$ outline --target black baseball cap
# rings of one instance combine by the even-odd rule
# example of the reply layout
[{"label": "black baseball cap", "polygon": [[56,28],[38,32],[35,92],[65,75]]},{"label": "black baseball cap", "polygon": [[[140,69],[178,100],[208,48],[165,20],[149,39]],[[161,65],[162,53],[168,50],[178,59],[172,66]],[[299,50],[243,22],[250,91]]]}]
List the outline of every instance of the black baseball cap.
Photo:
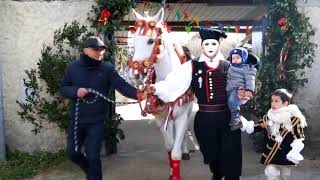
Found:
[{"label": "black baseball cap", "polygon": [[86,49],[87,48],[102,48],[106,49],[107,48],[103,41],[98,37],[96,36],[91,36],[87,38],[84,45]]}]

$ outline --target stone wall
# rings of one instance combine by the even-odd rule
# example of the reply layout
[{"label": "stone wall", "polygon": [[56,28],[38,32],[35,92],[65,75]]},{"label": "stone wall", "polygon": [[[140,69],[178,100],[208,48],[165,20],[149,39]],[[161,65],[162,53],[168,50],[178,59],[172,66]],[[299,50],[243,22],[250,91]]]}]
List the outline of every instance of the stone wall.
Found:
[{"label": "stone wall", "polygon": [[64,23],[76,20],[82,24],[90,24],[87,21],[87,13],[90,11],[93,0],[79,0],[57,1],[22,1],[0,0],[0,62],[3,66],[4,106],[4,112],[6,132],[6,140],[8,145],[12,148],[28,152],[52,150],[53,151],[63,148],[65,144],[65,137],[64,133],[60,132],[56,126],[52,124],[46,124],[41,134],[36,136],[31,133],[32,126],[20,120],[17,114],[18,106],[15,101],[18,100],[23,100],[24,95],[23,91],[24,89],[22,80],[25,76],[24,70],[35,67],[37,62],[41,55],[41,50],[44,44],[51,45],[53,40],[53,34],[55,30],[63,27]]},{"label": "stone wall", "polygon": [[[320,85],[319,81],[320,63],[320,50],[318,46],[315,52],[316,52],[316,57],[314,58],[314,62],[311,69],[306,69],[306,76],[309,80],[305,87],[301,88],[298,93],[296,97],[299,106],[304,109],[308,117],[307,120],[309,126],[306,131],[312,136],[312,140],[320,140],[320,131],[318,130],[320,127],[320,122],[318,118],[319,114],[320,104]],[[320,1],[316,0],[310,0],[306,1],[302,0],[299,0],[297,4],[300,11],[306,14],[306,16],[310,18],[310,23],[316,28],[316,32],[313,38],[314,43],[315,43],[319,46],[320,44],[320,24],[319,19],[320,13]]]}]

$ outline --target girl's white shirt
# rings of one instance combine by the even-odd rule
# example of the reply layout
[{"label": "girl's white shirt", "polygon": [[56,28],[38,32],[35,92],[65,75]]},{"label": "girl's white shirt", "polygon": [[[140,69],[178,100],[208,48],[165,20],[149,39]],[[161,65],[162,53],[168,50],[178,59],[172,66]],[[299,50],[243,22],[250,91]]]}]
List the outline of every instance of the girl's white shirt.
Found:
[{"label": "girl's white shirt", "polygon": [[269,117],[268,125],[271,131],[271,134],[275,136],[278,136],[280,132],[279,131],[280,127],[282,126],[286,129],[291,132],[292,131],[292,127],[291,118],[294,117],[294,116],[299,118],[300,120],[300,126],[303,128],[307,126],[306,120],[305,118],[297,106],[293,104],[290,104],[290,105],[283,107],[277,110],[275,110],[269,109],[268,114],[267,112],[268,119]]}]

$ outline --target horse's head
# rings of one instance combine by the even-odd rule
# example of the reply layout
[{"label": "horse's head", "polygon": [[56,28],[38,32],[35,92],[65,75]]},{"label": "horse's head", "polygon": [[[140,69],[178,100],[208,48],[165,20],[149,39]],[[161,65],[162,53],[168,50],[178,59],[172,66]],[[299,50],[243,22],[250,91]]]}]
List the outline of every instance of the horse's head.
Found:
[{"label": "horse's head", "polygon": [[129,64],[131,68],[133,77],[137,84],[143,84],[149,66],[153,64],[158,62],[162,55],[163,43],[163,34],[167,32],[162,22],[164,14],[163,7],[157,13],[157,14],[153,16],[149,16],[147,12],[145,12],[144,16],[141,15],[133,9],[132,10],[136,18],[135,27],[135,32],[133,35],[134,54]]}]

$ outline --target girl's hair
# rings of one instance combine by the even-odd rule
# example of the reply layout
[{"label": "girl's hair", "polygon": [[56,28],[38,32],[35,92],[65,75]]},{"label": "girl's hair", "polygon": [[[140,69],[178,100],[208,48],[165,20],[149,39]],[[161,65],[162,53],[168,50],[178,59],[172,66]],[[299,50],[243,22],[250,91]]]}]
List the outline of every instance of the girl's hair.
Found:
[{"label": "girl's hair", "polygon": [[271,95],[272,96],[279,96],[282,101],[282,102],[286,102],[287,100],[288,104],[290,104],[292,96],[292,94],[287,91],[289,90],[285,89],[278,89],[274,91]]}]

